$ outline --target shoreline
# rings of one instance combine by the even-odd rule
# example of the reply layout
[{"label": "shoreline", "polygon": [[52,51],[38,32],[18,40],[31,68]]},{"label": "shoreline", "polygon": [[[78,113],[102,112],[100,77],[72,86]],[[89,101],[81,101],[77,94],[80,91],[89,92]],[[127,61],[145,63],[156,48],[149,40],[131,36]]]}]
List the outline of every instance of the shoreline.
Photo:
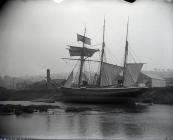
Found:
[{"label": "shoreline", "polygon": [[20,105],[6,104],[4,105],[0,104],[0,115],[20,115],[24,113],[33,113],[37,112],[41,113],[44,112],[48,112],[49,109],[60,109],[60,106],[54,105],[27,105],[29,106]]}]

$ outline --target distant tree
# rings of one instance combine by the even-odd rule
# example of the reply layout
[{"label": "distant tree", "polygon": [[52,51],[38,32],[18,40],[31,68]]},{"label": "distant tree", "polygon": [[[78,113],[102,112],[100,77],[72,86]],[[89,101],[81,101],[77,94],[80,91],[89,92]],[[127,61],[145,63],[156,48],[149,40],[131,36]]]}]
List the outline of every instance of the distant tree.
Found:
[{"label": "distant tree", "polygon": [[0,75],[0,86],[3,87],[3,79]]}]

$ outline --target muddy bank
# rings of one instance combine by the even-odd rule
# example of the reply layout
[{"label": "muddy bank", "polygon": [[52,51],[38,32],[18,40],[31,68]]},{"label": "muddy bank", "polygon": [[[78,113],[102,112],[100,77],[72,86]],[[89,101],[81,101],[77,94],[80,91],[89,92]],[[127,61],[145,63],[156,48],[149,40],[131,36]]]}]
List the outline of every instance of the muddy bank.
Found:
[{"label": "muddy bank", "polygon": [[88,107],[61,107],[57,105],[30,105],[26,106],[22,105],[14,105],[10,104],[2,105],[0,103],[0,115],[11,115],[15,114],[16,115],[20,115],[24,113],[33,113],[37,112],[38,113],[47,112],[49,115],[49,113],[54,114],[54,110],[55,112],[57,111],[53,109],[60,109],[67,113],[70,112],[74,113],[78,113],[88,111],[92,111],[92,108]]},{"label": "muddy bank", "polygon": [[27,106],[19,105],[14,105],[8,104],[6,105],[0,105],[0,115],[14,114],[19,115],[23,113],[28,113],[41,112],[39,113],[43,112],[47,112],[49,108],[50,109],[57,109],[61,108],[59,106],[51,105],[31,105]]},{"label": "muddy bank", "polygon": [[[15,115],[28,114],[37,113],[41,113],[43,112],[48,114],[49,115],[53,115],[60,112],[63,113],[81,113],[91,111],[95,111],[103,113],[103,111],[105,111],[111,113],[119,113],[123,110],[130,113],[138,113],[142,111],[146,108],[147,104],[135,104],[132,106],[127,105],[129,104],[123,105],[119,105],[111,106],[113,105],[108,106],[104,106],[104,104],[102,107],[99,108],[97,107],[75,106],[69,106],[63,107],[65,106],[51,105],[27,105],[29,106],[19,105],[7,104],[1,105],[0,103],[0,115]],[[118,110],[115,109],[118,108]],[[104,109],[102,108],[103,107],[104,107]]]}]

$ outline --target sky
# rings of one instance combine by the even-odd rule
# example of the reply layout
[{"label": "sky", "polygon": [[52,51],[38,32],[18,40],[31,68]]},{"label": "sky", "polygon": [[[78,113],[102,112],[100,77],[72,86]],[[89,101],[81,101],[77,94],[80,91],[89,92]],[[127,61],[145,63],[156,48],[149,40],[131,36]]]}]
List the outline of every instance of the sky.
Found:
[{"label": "sky", "polygon": [[[106,28],[105,32],[106,54],[108,61],[114,64],[122,64],[124,52],[127,20],[129,16],[129,33],[128,38],[130,51],[136,59],[137,62],[142,62],[146,63],[143,68],[143,70],[152,70],[156,68],[164,69],[173,68],[173,3],[169,0],[138,0],[134,3],[128,3],[121,0],[66,0],[59,2],[55,2],[55,0],[13,0],[6,4],[0,12],[0,76],[8,75],[13,76],[33,75],[44,74],[47,68],[51,69],[51,73],[62,73],[71,71],[74,63],[62,60],[61,58],[70,57],[65,45],[76,45],[80,46],[81,44],[77,42],[76,33],[83,34],[84,32],[84,28],[86,25],[86,35],[92,39],[92,44],[100,44],[102,41],[102,37],[103,19],[106,18]],[[101,48],[101,46],[96,46],[95,48]]]}]

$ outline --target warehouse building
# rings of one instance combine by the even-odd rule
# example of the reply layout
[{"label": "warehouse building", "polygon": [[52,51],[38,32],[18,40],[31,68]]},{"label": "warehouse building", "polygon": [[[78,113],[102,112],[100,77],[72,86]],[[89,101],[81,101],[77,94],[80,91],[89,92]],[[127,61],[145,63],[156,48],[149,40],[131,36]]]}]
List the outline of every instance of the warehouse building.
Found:
[{"label": "warehouse building", "polygon": [[148,87],[165,87],[166,85],[166,80],[157,74],[153,72],[145,71],[141,72],[141,73],[138,79],[138,83],[139,85],[142,84],[140,85],[144,84]]}]

